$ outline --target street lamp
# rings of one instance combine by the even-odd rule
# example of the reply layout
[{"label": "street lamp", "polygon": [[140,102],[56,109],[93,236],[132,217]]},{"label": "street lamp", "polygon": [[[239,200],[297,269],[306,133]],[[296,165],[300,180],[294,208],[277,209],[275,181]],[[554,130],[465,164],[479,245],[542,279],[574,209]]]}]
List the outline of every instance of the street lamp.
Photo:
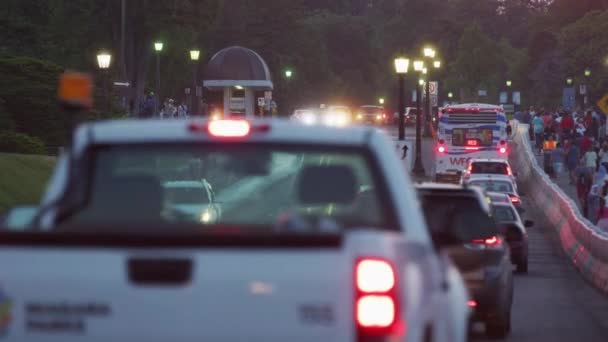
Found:
[{"label": "street lamp", "polygon": [[451,98],[449,99],[453,98],[453,93],[452,92],[448,92],[448,98]]},{"label": "street lamp", "polygon": [[[426,82],[425,81],[424,77],[421,76],[418,81],[418,85],[416,88],[416,132],[415,161],[414,166],[412,171],[415,175],[420,176],[424,176],[425,171],[422,165],[421,156],[421,122],[422,118],[420,101],[421,89]],[[422,62],[417,64],[419,71],[423,76],[427,73],[427,69],[424,67]]]},{"label": "street lamp", "polygon": [[379,98],[378,101],[380,105],[383,105],[385,103],[385,99],[383,98]]},{"label": "street lamp", "polygon": [[434,58],[436,54],[436,51],[432,48],[430,47],[426,47],[423,49],[423,53],[425,57]]},{"label": "street lamp", "polygon": [[190,59],[193,63],[193,87],[190,93],[190,115],[198,115],[199,113],[198,107],[199,103],[198,97],[199,97],[197,90],[198,84],[197,76],[198,72],[198,63],[200,56],[200,50],[196,49],[189,50]]},{"label": "street lamp", "polygon": [[109,93],[108,78],[108,70],[110,67],[112,56],[107,52],[100,52],[97,56],[97,60],[98,66],[102,73],[103,81],[104,96],[107,102],[107,109],[109,113],[111,105]]},{"label": "street lamp", "polygon": [[290,69],[285,70],[285,74],[284,72],[286,78],[289,79],[293,76],[293,71]]},{"label": "street lamp", "polygon": [[513,86],[512,85],[512,81],[511,80],[507,80],[506,82],[506,86],[509,87]]},{"label": "street lamp", "polygon": [[405,75],[408,71],[410,62],[410,60],[404,57],[397,57],[394,61],[395,70],[398,76],[399,106],[399,119],[398,138],[401,142],[405,140],[405,106],[404,91]]},{"label": "street lamp", "polygon": [[584,75],[587,77],[590,77],[591,75],[591,70],[590,68],[586,68],[584,71]]},{"label": "street lamp", "polygon": [[436,59],[433,63],[434,69],[435,67],[437,69],[441,67],[441,61],[437,60]]},{"label": "street lamp", "polygon": [[568,77],[567,79],[566,77],[566,83],[568,86],[572,86],[573,82],[573,81],[572,77]]},{"label": "street lamp", "polygon": [[154,43],[154,49],[156,53],[156,90],[155,94],[156,98],[155,105],[155,115],[158,115],[159,110],[160,92],[160,53],[162,52],[163,48],[163,43],[159,41],[158,41]]}]

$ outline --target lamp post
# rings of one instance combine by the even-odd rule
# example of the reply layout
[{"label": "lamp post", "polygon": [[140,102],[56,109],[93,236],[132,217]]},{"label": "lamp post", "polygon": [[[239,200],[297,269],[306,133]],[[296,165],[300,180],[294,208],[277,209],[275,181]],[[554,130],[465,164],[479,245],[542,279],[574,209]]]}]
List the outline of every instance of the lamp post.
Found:
[{"label": "lamp post", "polygon": [[[294,76],[294,72],[292,68],[286,68],[284,71],[284,75],[286,82],[285,96],[285,100],[283,101],[285,104],[290,103],[290,105],[292,101],[291,94],[291,81]],[[290,112],[291,108],[287,108],[287,105],[286,108],[287,112]]]},{"label": "lamp post", "polygon": [[566,79],[566,83],[568,86],[572,86],[573,84],[573,78],[571,77],[567,77]]},{"label": "lamp post", "polygon": [[111,57],[112,57],[109,53],[105,52],[100,52],[97,57],[98,66],[102,73],[103,81],[102,80],[104,91],[104,96],[107,102],[107,111],[109,112],[111,109],[111,103],[109,93],[108,78],[108,72],[111,62]]},{"label": "lamp post", "polygon": [[378,101],[380,105],[384,105],[385,101],[385,99],[383,98],[379,98]]},{"label": "lamp post", "polygon": [[161,98],[160,95],[160,53],[162,52],[164,43],[158,41],[154,43],[154,49],[156,53],[156,84],[155,89],[156,87],[155,96],[156,94],[155,109],[155,115],[158,115],[159,111],[159,102]]},{"label": "lamp post", "polygon": [[[412,172],[417,176],[424,176],[425,174],[424,168],[422,164],[421,149],[422,140],[421,131],[421,118],[420,93],[422,92],[420,88],[424,85],[425,79],[421,77],[418,82],[416,89],[416,138],[415,161],[414,166]],[[428,71],[424,66],[424,61],[414,61],[414,70],[418,71],[425,76]]]},{"label": "lamp post", "polygon": [[[430,97],[430,82],[432,79],[430,74],[430,70],[427,69],[426,73],[428,74],[427,79],[425,90],[426,98],[425,107],[425,111],[426,115],[423,117],[425,118],[424,133],[425,136],[430,136],[430,126],[432,123],[432,117],[433,113],[432,109],[432,105]],[[425,47],[423,50],[423,56],[432,60],[436,57],[436,50],[431,47]],[[433,60],[432,66],[437,69],[441,66],[441,62],[438,60]]]},{"label": "lamp post", "polygon": [[200,50],[196,49],[192,49],[194,50],[190,50],[190,59],[193,64],[193,87],[190,93],[190,115],[199,115],[198,108],[199,102],[197,90],[198,84],[197,75],[198,67],[198,63],[200,56]]},{"label": "lamp post", "polygon": [[[584,84],[585,90],[585,91],[583,99],[584,106],[587,106],[588,95],[589,91],[588,86],[589,82],[586,82],[585,86]],[[585,78],[589,81],[589,79],[591,76],[591,69],[587,67],[586,69],[585,67],[584,74]]]},{"label": "lamp post", "polygon": [[398,76],[398,89],[399,93],[398,96],[399,102],[398,106],[399,110],[399,119],[398,138],[401,142],[405,140],[405,108],[404,89],[405,75],[408,71],[409,67],[409,59],[402,57],[397,57],[394,61],[395,70]]}]

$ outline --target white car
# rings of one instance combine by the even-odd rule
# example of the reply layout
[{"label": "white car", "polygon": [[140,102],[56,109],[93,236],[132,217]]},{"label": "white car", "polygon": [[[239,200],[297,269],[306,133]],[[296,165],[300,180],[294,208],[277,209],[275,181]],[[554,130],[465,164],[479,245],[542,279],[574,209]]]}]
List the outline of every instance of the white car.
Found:
[{"label": "white car", "polygon": [[466,170],[462,177],[466,180],[473,175],[502,175],[510,177],[516,187],[516,182],[515,175],[512,170],[508,161],[504,159],[498,159],[476,158],[468,161]]},{"label": "white car", "polygon": [[165,199],[169,208],[170,209],[198,220],[202,223],[208,224],[219,221],[221,217],[221,207],[215,200],[215,195],[211,186],[205,179],[198,181],[168,181],[163,184]]},{"label": "white car", "polygon": [[[470,314],[468,294],[461,276],[443,250],[470,240],[449,230],[442,239],[444,245],[434,246],[406,170],[392,150],[392,140],[377,129],[363,127],[341,128],[304,126],[288,121],[266,120],[222,119],[213,121],[197,120],[184,121],[126,120],[90,123],[79,126],[68,153],[61,156],[33,224],[36,230],[24,232],[1,232],[0,264],[3,294],[11,298],[13,322],[5,341],[45,341],[51,332],[60,341],[142,340],[151,341],[362,341],[387,339],[405,341],[466,341]],[[196,217],[184,220],[165,213],[162,181],[194,159],[201,161],[205,179],[211,183],[222,203],[223,214],[212,224],[203,224]],[[165,184],[165,188],[177,188],[176,184]]]}]

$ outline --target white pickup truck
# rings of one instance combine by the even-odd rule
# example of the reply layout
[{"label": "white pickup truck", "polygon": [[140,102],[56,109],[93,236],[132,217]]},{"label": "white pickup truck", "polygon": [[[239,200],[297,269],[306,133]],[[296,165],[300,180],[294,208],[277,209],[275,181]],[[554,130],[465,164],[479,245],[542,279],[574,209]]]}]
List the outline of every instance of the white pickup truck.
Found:
[{"label": "white pickup truck", "polygon": [[[408,341],[466,341],[469,314],[468,295],[460,275],[439,246],[433,246],[414,190],[386,135],[373,128],[306,127],[284,121],[228,120],[204,121],[126,121],[85,124],[77,129],[71,147],[62,155],[31,226],[0,232],[0,333],[6,341],[365,341],[393,340]],[[212,185],[224,209],[216,221],[199,220],[197,215],[177,215],[161,184],[201,176]],[[463,243],[469,237],[444,236],[445,245]],[[189,176],[186,165],[201,165]]]}]

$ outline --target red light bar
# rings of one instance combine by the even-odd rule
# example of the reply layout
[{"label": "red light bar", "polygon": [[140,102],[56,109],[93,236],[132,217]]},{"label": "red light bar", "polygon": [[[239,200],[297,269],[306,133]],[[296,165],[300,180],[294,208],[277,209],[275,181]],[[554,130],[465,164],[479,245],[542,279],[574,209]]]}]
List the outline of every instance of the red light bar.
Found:
[{"label": "red light bar", "polygon": [[467,147],[469,146],[465,147],[465,150],[479,150],[479,147]]},{"label": "red light bar", "polygon": [[467,140],[467,145],[472,146],[476,146],[478,145],[478,141],[474,139],[471,139]]},{"label": "red light bar", "polygon": [[220,120],[210,121],[208,124],[208,130],[210,135],[217,137],[244,137],[249,134],[251,129],[250,125],[247,121],[241,120],[232,120],[229,119],[225,120]]}]

